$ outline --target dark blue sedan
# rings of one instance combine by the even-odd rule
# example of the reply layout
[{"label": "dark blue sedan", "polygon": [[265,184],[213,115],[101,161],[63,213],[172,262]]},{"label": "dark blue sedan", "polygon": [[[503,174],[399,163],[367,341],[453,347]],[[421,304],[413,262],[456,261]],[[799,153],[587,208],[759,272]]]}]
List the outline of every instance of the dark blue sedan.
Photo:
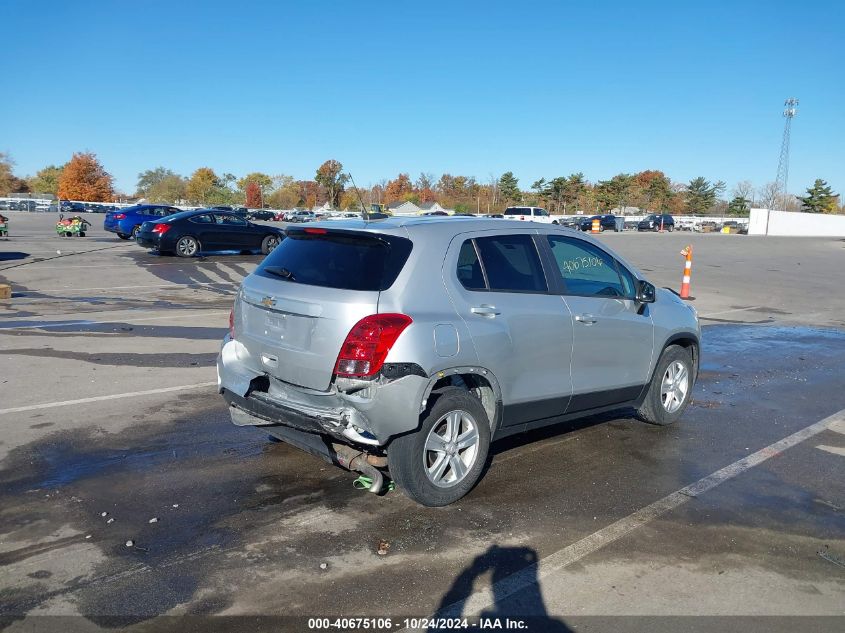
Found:
[{"label": "dark blue sedan", "polygon": [[162,205],[138,205],[107,213],[104,220],[104,229],[109,232],[116,233],[119,238],[127,240],[136,236],[142,224],[147,221],[155,221],[180,212],[178,208]]},{"label": "dark blue sedan", "polygon": [[284,232],[279,228],[253,223],[231,211],[223,211],[216,209],[200,209],[182,212],[157,221],[149,221],[144,223],[136,235],[136,243],[143,247],[162,253],[174,253],[182,257],[194,257],[202,252],[221,251],[260,252],[265,255],[272,251],[284,238]]}]

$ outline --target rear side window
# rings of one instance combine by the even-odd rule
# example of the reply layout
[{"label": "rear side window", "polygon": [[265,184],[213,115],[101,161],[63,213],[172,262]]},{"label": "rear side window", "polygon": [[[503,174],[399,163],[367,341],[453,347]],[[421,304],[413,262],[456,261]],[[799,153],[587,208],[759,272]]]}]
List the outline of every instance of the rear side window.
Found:
[{"label": "rear side window", "polygon": [[195,216],[188,218],[191,222],[203,224],[209,224],[213,222],[212,217],[207,214],[203,214]]},{"label": "rear side window", "polygon": [[564,282],[567,294],[582,296],[609,297],[633,297],[633,280],[629,273],[624,281],[617,269],[617,262],[602,250],[584,241],[552,235],[548,239],[553,256]]},{"label": "rear side window", "polygon": [[286,237],[264,260],[255,272],[263,276],[301,284],[359,291],[379,291],[388,289],[399,275],[412,249],[412,243],[405,238],[350,231],[327,231],[323,229],[289,229]]},{"label": "rear side window", "polygon": [[546,292],[548,288],[538,254],[531,235],[503,235],[501,236],[476,238],[476,242],[491,291],[537,292]]},{"label": "rear side window", "polygon": [[521,207],[512,207],[506,209],[504,213],[505,216],[512,215],[531,215],[531,208]]},{"label": "rear side window", "polygon": [[246,226],[247,222],[242,218],[235,215],[225,214],[215,214],[215,219],[217,224],[236,226]]},{"label": "rear side window", "polygon": [[457,267],[457,276],[462,285],[469,290],[486,290],[486,284],[479,260],[472,240],[467,240],[463,244],[459,253]]}]

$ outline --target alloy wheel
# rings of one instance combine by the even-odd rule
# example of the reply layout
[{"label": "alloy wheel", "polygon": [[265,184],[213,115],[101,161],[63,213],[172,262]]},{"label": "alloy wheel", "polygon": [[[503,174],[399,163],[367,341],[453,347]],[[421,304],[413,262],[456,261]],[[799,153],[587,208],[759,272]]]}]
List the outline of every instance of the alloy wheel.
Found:
[{"label": "alloy wheel", "polygon": [[185,237],[179,240],[177,244],[177,249],[180,255],[188,257],[195,255],[198,249],[198,244],[193,238]]},{"label": "alloy wheel", "polygon": [[449,488],[461,482],[475,465],[479,451],[479,435],[476,421],[467,411],[455,410],[444,415],[434,424],[426,438],[423,450],[423,464],[426,475],[431,483],[438,487]]},{"label": "alloy wheel", "polygon": [[681,407],[685,400],[689,389],[689,372],[686,366],[680,361],[673,361],[667,368],[664,374],[661,384],[661,402],[665,410],[669,413],[674,413]]}]

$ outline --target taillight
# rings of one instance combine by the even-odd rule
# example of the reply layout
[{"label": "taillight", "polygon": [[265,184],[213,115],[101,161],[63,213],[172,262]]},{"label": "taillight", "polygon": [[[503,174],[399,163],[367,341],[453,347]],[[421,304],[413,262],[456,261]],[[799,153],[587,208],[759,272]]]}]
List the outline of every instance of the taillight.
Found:
[{"label": "taillight", "polygon": [[327,234],[327,230],[322,228],[305,228],[304,231],[307,234]]},{"label": "taillight", "polygon": [[342,345],[335,367],[335,374],[339,376],[372,376],[380,370],[390,349],[407,326],[412,323],[412,319],[404,314],[387,313],[367,316],[353,326]]},{"label": "taillight", "polygon": [[158,223],[153,227],[152,233],[164,234],[170,229],[172,225],[163,223]]},{"label": "taillight", "polygon": [[126,215],[123,213],[119,213],[112,216],[112,219],[117,220],[125,219]]},{"label": "taillight", "polygon": [[234,315],[234,307],[230,310],[229,321],[229,334],[231,340],[235,340]]}]

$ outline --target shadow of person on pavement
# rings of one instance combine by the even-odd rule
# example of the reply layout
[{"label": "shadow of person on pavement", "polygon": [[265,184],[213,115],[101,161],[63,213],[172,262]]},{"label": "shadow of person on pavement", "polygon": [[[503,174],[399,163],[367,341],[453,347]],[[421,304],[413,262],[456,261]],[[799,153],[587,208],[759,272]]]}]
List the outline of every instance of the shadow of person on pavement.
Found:
[{"label": "shadow of person on pavement", "polygon": [[537,551],[527,547],[503,547],[492,545],[457,576],[452,585],[442,598],[435,618],[454,618],[473,615],[464,611],[472,610],[472,605],[467,603],[474,592],[477,579],[489,573],[493,602],[485,607],[478,613],[478,617],[490,620],[498,619],[504,623],[505,618],[524,621],[528,631],[548,631],[556,633],[564,633],[572,631],[563,621],[550,617],[546,610],[537,577]]}]

